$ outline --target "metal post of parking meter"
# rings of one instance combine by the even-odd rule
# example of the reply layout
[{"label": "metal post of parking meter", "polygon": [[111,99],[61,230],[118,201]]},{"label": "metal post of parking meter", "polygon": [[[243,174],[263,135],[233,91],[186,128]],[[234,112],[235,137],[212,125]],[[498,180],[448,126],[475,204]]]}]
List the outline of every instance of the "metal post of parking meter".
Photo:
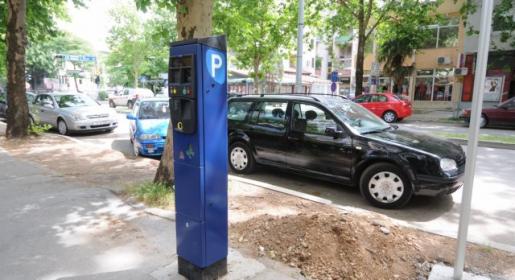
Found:
[{"label": "metal post of parking meter", "polygon": [[228,146],[227,133],[227,68],[225,36],[202,38],[171,43],[169,70],[169,90],[173,138],[175,181],[176,228],[178,265],[179,273],[189,279],[215,279],[227,273],[228,232],[227,183]]}]

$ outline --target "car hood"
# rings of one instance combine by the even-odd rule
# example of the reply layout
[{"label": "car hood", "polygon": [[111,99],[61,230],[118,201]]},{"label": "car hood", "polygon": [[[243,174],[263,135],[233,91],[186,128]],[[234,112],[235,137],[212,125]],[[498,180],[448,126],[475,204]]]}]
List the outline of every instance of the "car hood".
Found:
[{"label": "car hood", "polygon": [[145,134],[157,134],[163,137],[166,137],[169,121],[169,119],[146,119],[142,120],[137,120],[138,129],[140,133]]},{"label": "car hood", "polygon": [[93,115],[106,115],[104,114],[110,115],[111,110],[109,108],[100,106],[86,106],[82,107],[77,107],[59,108],[62,110],[66,112],[72,112],[75,114],[80,114],[84,116]]},{"label": "car hood", "polygon": [[363,135],[363,137],[383,142],[387,142],[406,148],[419,151],[419,152],[432,154],[441,158],[449,158],[461,161],[464,157],[463,149],[458,145],[452,142],[426,134],[402,129],[401,129]]}]

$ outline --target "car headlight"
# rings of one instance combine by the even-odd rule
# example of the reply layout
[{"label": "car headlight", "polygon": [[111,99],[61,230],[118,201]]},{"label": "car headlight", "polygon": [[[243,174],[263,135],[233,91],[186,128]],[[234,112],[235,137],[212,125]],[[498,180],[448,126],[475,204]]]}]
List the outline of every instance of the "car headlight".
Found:
[{"label": "car headlight", "polygon": [[154,134],[141,134],[139,137],[140,140],[151,140],[160,139],[161,137],[160,135]]},{"label": "car headlight", "polygon": [[447,158],[444,158],[440,160],[440,165],[441,169],[445,172],[453,171],[457,170],[457,165],[455,160]]},{"label": "car headlight", "polygon": [[81,114],[77,113],[73,113],[72,115],[74,120],[79,121],[79,120],[83,120],[84,118]]}]

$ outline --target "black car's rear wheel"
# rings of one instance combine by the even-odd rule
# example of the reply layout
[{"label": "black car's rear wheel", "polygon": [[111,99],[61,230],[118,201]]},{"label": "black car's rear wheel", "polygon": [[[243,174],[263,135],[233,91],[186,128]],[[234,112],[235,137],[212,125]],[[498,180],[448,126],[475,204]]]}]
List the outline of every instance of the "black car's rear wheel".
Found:
[{"label": "black car's rear wheel", "polygon": [[243,174],[247,174],[253,171],[255,166],[255,162],[252,154],[249,148],[245,143],[239,142],[235,142],[230,146],[229,151],[229,164],[232,170],[236,173]]},{"label": "black car's rear wheel", "polygon": [[410,181],[399,167],[389,163],[376,163],[367,168],[362,174],[360,181],[360,186],[361,194],[373,205],[377,207],[390,209],[403,207],[411,199],[413,192]]}]

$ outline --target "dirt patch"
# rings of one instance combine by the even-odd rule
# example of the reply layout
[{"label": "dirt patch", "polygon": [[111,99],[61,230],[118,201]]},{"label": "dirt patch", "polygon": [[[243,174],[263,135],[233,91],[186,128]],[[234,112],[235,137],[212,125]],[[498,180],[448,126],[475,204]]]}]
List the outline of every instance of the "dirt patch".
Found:
[{"label": "dirt patch", "polygon": [[4,138],[0,138],[0,146],[7,150],[11,155],[24,160],[36,162],[67,178],[93,186],[100,186],[109,188],[117,192],[122,191],[127,185],[152,180],[154,174],[159,162],[151,159],[141,158],[130,160],[126,159],[123,154],[115,151],[78,143],[56,135],[48,134],[43,137],[37,137],[24,140],[7,140]]},{"label": "dirt patch", "polygon": [[[397,226],[383,220],[325,209],[327,211],[310,211],[288,216],[279,217],[265,214],[244,222],[231,224],[230,236],[231,246],[241,249],[257,257],[266,257],[278,260],[293,267],[298,267],[303,275],[310,279],[426,279],[433,263],[440,262],[451,264],[454,260],[455,239],[448,238]],[[466,270],[478,273],[496,275],[511,279],[515,277],[515,256],[506,252],[480,246],[469,244]]]}]

